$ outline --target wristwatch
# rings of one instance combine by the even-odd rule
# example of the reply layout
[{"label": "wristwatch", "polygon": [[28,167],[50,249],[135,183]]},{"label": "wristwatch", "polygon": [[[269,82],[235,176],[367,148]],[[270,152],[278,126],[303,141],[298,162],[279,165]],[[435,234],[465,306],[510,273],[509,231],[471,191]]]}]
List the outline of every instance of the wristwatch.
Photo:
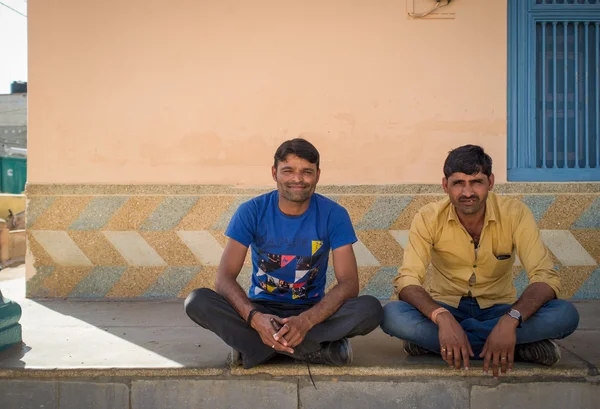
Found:
[{"label": "wristwatch", "polygon": [[517,320],[518,320],[518,328],[520,328],[522,323],[522,318],[521,314],[518,310],[514,309],[512,309],[506,314],[513,318]]}]

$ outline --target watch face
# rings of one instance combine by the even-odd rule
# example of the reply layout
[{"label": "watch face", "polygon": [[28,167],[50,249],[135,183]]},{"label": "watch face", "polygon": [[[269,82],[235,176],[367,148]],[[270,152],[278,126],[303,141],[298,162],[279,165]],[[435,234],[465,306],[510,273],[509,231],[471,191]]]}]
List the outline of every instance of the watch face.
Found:
[{"label": "watch face", "polygon": [[516,319],[519,319],[521,314],[516,310],[510,310],[510,312],[508,314],[512,317]]}]

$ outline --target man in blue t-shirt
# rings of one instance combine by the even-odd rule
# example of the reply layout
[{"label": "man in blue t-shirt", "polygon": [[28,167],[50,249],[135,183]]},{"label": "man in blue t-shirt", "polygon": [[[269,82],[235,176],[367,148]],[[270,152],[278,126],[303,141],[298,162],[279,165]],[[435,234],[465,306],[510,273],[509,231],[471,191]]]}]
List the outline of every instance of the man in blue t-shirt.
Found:
[{"label": "man in blue t-shirt", "polygon": [[[348,338],[358,335],[366,335],[380,324],[383,314],[380,302],[372,296],[358,296],[359,282],[356,261],[352,246],[357,240],[348,213],[342,206],[314,192],[320,176],[319,153],[313,145],[304,139],[297,138],[283,143],[275,153],[272,174],[278,190],[257,197],[241,205],[231,220],[226,232],[229,239],[222,256],[215,283],[216,292],[206,288],[194,290],[185,300],[185,310],[189,317],[199,325],[214,332],[237,352],[232,356],[234,362],[241,358],[246,369],[267,361],[279,353],[307,362],[342,366],[352,362],[352,351]],[[247,296],[236,280],[244,262],[249,247],[252,248],[252,282]],[[337,283],[325,294],[326,275],[331,250],[333,257],[333,266]]]}]

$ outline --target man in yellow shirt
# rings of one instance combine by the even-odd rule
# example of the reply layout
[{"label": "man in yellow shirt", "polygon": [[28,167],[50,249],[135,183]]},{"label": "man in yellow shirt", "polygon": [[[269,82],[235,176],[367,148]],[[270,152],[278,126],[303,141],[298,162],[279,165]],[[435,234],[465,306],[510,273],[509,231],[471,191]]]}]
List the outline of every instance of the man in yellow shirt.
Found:
[{"label": "man in yellow shirt", "polygon": [[[558,300],[560,281],[531,211],[519,200],[495,195],[491,190],[494,184],[491,159],[480,146],[467,145],[452,150],[445,161],[442,185],[449,198],[439,202],[428,204],[419,210],[412,223],[402,265],[393,283],[399,300],[385,305],[382,328],[386,333],[404,340],[404,349],[410,356],[434,352],[441,354],[442,358],[457,369],[468,369],[470,358],[483,358],[485,373],[492,366],[494,377],[512,370],[514,358],[553,366],[560,358],[560,350],[552,340],[567,337],[577,328],[579,316],[574,306],[566,300]],[[530,284],[518,300],[513,283],[512,268],[517,254],[528,274]],[[432,263],[432,279],[429,292],[423,288],[426,269]]]}]

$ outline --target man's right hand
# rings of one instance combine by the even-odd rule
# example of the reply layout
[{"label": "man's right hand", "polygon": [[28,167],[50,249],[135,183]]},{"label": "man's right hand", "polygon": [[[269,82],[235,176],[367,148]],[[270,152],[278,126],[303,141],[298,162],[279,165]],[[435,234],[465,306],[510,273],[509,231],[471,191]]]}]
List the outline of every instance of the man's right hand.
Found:
[{"label": "man's right hand", "polygon": [[451,313],[444,312],[437,316],[438,332],[441,356],[450,366],[454,366],[457,370],[461,368],[461,356],[464,363],[465,370],[469,368],[469,357],[473,357],[474,355],[466,334],[463,329]]},{"label": "man's right hand", "polygon": [[258,332],[264,344],[278,351],[289,352],[287,353],[293,354],[295,350],[285,345],[288,342],[281,336],[277,341],[273,336],[279,332],[272,326],[271,319],[273,319],[282,326],[285,324],[281,322],[281,318],[270,314],[265,314],[258,312],[252,317],[251,324],[252,328]]}]

